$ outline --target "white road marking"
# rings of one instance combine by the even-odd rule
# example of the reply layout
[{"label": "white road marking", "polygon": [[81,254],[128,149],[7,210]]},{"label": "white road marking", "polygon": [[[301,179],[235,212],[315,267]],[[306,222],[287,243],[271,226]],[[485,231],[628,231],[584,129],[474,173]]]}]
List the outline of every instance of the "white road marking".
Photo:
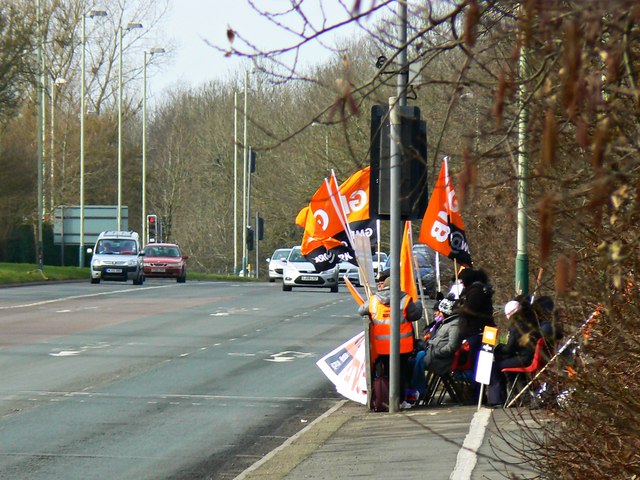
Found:
[{"label": "white road marking", "polygon": [[114,295],[122,293],[136,292],[141,290],[176,287],[173,285],[164,285],[162,286],[140,287],[122,290],[103,292],[88,294],[63,297],[25,304],[5,306],[0,306],[0,310],[6,310],[39,306],[63,301],[86,298],[109,295]]},{"label": "white road marking", "polygon": [[492,409],[483,408],[475,413],[470,425],[469,431],[458,454],[455,467],[449,478],[451,480],[469,480],[477,462],[477,451],[481,446],[488,423],[491,416]]}]

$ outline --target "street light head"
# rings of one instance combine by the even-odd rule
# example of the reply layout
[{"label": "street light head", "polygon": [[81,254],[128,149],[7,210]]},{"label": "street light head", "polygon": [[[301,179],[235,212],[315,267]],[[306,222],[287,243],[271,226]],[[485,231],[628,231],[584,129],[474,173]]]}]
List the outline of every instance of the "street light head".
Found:
[{"label": "street light head", "polygon": [[135,22],[129,22],[126,26],[126,30],[136,29],[139,28],[143,28],[143,26],[141,23]]},{"label": "street light head", "polygon": [[161,47],[154,47],[150,49],[149,52],[152,55],[157,54],[161,54],[165,53],[165,49]]},{"label": "street light head", "polygon": [[55,77],[54,83],[56,86],[60,86],[66,84],[67,82],[67,80],[65,78],[61,77],[57,77],[56,79]]},{"label": "street light head", "polygon": [[97,8],[99,9],[93,9],[88,12],[87,16],[91,18],[98,17],[103,17],[107,16],[107,14],[106,10]]}]

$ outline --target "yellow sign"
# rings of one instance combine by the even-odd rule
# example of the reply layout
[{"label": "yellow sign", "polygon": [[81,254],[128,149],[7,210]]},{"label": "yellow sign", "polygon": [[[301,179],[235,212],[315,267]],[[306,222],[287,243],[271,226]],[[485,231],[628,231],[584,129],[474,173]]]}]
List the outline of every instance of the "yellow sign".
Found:
[{"label": "yellow sign", "polygon": [[496,327],[485,326],[483,333],[482,342],[484,344],[495,346],[497,342],[498,330]]}]

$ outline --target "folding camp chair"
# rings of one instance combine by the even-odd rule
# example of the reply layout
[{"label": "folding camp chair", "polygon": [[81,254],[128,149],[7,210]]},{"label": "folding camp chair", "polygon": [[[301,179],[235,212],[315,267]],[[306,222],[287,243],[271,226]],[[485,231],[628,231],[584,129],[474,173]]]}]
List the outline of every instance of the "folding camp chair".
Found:
[{"label": "folding camp chair", "polygon": [[536,347],[532,361],[530,365],[521,367],[508,367],[501,370],[503,374],[516,374],[509,387],[506,400],[504,406],[509,405],[515,392],[516,387],[524,376],[529,382],[534,374],[544,366],[544,354],[545,342],[544,338],[540,338],[536,343]]}]

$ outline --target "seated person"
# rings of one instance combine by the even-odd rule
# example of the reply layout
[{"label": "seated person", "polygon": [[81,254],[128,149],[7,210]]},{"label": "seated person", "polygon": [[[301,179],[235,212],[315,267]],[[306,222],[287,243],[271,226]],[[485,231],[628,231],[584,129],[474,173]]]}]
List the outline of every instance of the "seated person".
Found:
[{"label": "seated person", "polygon": [[534,311],[527,299],[509,301],[505,306],[505,314],[510,321],[507,343],[497,345],[494,351],[494,358],[488,391],[488,405],[494,407],[502,406],[506,399],[506,391],[507,379],[502,370],[504,368],[529,366],[532,362],[537,341],[540,337],[540,331]]},{"label": "seated person", "polygon": [[459,328],[459,317],[457,313],[457,301],[452,295],[440,301],[439,305],[439,309],[444,318],[433,336],[426,341],[424,349],[417,353],[414,362],[412,382],[414,387],[418,390],[420,394],[425,393],[426,387],[425,371],[428,370],[438,375],[445,375],[450,372],[454,357],[457,350],[462,343],[462,339]]}]

